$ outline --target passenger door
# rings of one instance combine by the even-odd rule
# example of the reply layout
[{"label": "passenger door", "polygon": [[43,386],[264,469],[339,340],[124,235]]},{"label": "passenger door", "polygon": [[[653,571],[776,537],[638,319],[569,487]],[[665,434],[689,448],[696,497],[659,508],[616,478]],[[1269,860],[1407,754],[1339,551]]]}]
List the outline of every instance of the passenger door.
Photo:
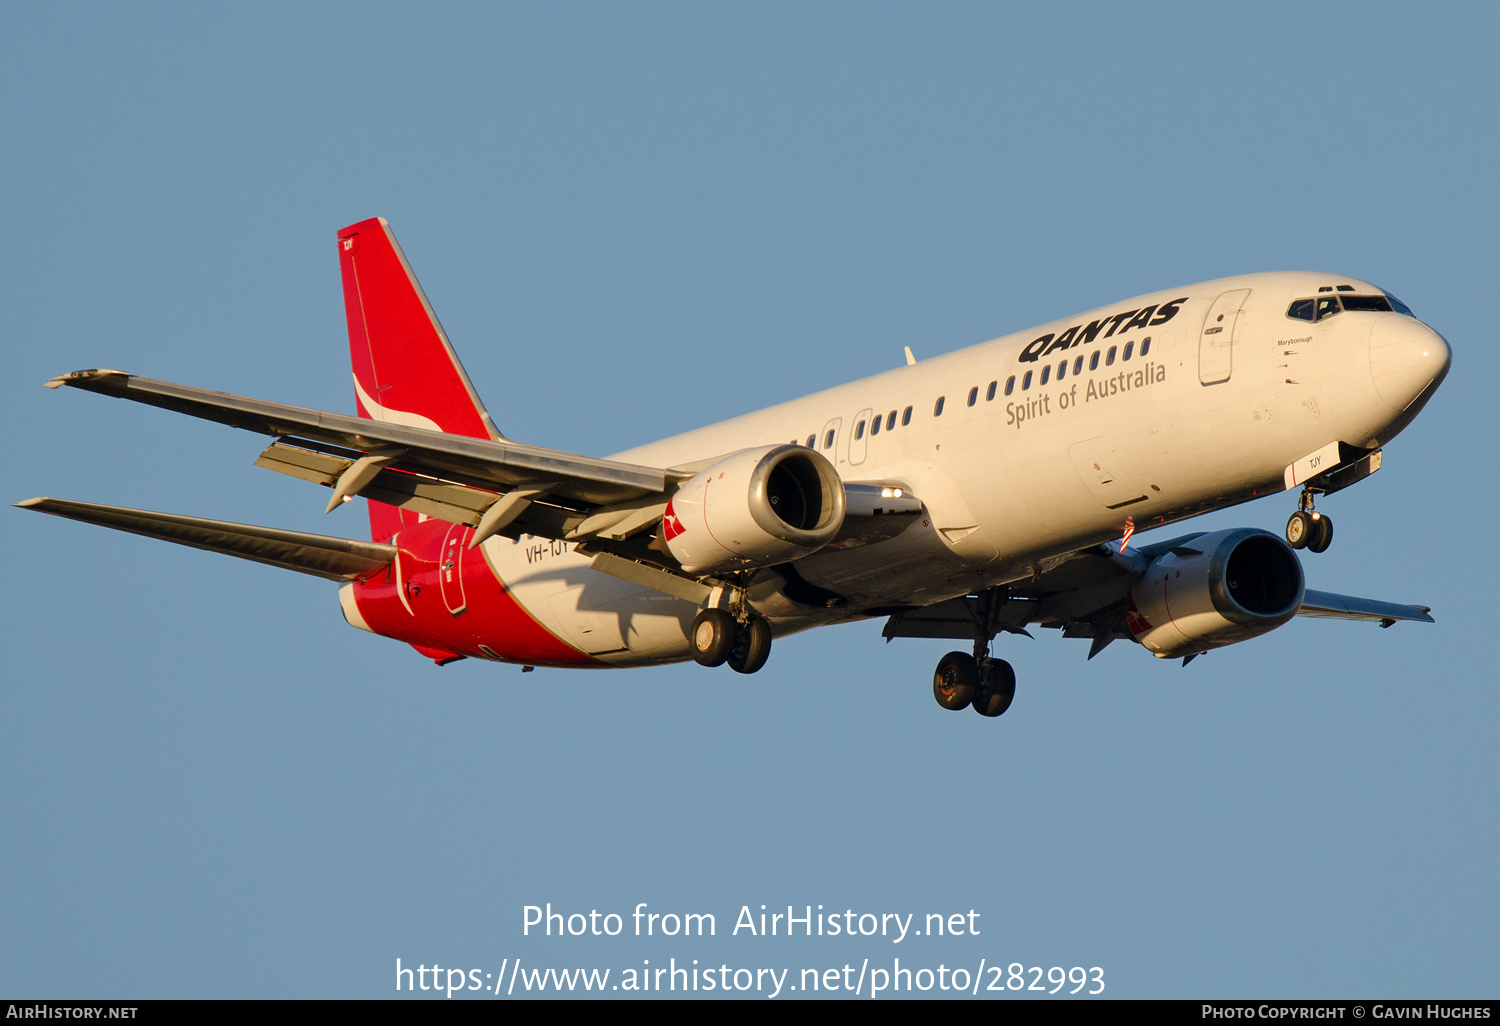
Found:
[{"label": "passenger door", "polygon": [[439,560],[439,578],[440,590],[445,606],[452,616],[457,616],[467,609],[463,578],[463,566],[467,552],[466,540],[471,531],[466,525],[454,524],[446,531]]},{"label": "passenger door", "polygon": [[1237,339],[1237,328],[1244,301],[1251,292],[1247,289],[1225,292],[1215,301],[1205,318],[1200,338],[1199,359],[1201,384],[1206,385],[1222,383],[1230,379],[1232,371],[1233,349]]}]

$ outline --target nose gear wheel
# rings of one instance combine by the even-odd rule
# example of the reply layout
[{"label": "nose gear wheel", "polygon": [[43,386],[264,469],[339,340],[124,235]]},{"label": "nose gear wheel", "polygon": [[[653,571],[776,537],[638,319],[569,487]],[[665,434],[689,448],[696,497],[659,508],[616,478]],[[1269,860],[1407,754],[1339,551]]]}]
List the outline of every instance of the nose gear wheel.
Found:
[{"label": "nose gear wheel", "polygon": [[1314,510],[1299,510],[1291,516],[1286,527],[1285,536],[1288,544],[1294,549],[1306,548],[1315,553],[1325,552],[1331,544],[1333,537],[1333,523],[1331,518]]},{"label": "nose gear wheel", "polygon": [[1333,524],[1331,519],[1314,508],[1315,495],[1320,491],[1309,486],[1304,489],[1299,499],[1299,508],[1288,521],[1285,533],[1287,543],[1294,549],[1306,548],[1315,553],[1324,552],[1331,544],[1333,537]]}]

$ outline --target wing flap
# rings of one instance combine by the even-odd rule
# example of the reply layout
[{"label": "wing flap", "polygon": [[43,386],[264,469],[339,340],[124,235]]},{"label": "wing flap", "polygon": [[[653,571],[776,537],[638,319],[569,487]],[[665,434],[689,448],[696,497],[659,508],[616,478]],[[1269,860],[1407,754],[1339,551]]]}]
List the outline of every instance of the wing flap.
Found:
[{"label": "wing flap", "polygon": [[1307,589],[1298,616],[1343,619],[1380,623],[1385,628],[1399,621],[1435,622],[1429,607],[1394,603]]},{"label": "wing flap", "polygon": [[[478,528],[488,510],[503,496],[495,490],[475,488],[403,471],[382,469],[352,493],[433,518]],[[327,487],[333,487],[356,461],[350,457],[309,450],[277,441],[267,448],[254,465]],[[498,531],[512,537],[525,533],[550,538],[572,537],[579,525],[586,523],[587,513],[530,501],[515,518]]]},{"label": "wing flap", "polygon": [[39,496],[16,504],[20,507],[157,539],[288,569],[335,581],[349,581],[379,572],[393,560],[397,550],[391,545],[194,517]]}]

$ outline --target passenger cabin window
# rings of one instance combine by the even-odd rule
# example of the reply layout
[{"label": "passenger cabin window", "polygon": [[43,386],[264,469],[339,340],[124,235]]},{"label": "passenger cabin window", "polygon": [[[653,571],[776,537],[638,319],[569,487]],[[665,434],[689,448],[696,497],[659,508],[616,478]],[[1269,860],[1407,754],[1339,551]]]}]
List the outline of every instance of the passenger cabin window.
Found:
[{"label": "passenger cabin window", "polygon": [[824,450],[831,449],[833,445],[835,437],[835,430],[831,429],[827,433],[824,440]]},{"label": "passenger cabin window", "polygon": [[1106,366],[1111,366],[1115,362],[1117,351],[1117,346],[1111,346],[1107,352],[1105,362]]},{"label": "passenger cabin window", "polygon": [[1021,386],[1023,391],[1028,390],[1031,386],[1033,372],[1029,370],[1024,373]]},{"label": "passenger cabin window", "polygon": [[854,436],[855,440],[863,439],[866,422],[864,420],[860,420],[856,425]]},{"label": "passenger cabin window", "polygon": [[1122,359],[1124,361],[1128,361],[1132,358],[1134,345],[1133,341],[1126,344],[1123,350]]},{"label": "passenger cabin window", "polygon": [[1004,394],[1008,396],[1013,393],[1016,377],[1012,375],[1007,378],[1004,390]]},{"label": "passenger cabin window", "polygon": [[1152,339],[1149,336],[1142,339],[1140,354],[1144,358],[1149,352]]},{"label": "passenger cabin window", "polygon": [[976,404],[978,396],[978,386],[973,386],[968,394],[967,405],[971,407]]},{"label": "passenger cabin window", "polygon": [[934,407],[934,417],[941,416],[946,398],[941,396],[936,401]]},{"label": "passenger cabin window", "polygon": [[809,435],[806,440],[805,444],[807,448],[814,448],[815,442],[815,435]]},{"label": "passenger cabin window", "polygon": [[1065,359],[1060,362],[1058,366],[1057,375],[1059,381],[1065,378],[1068,366],[1068,361]]},{"label": "passenger cabin window", "polygon": [[1042,368],[1039,385],[1046,385],[1050,379],[1051,365],[1049,364]]},{"label": "passenger cabin window", "polygon": [[1082,372],[1084,360],[1084,355],[1080,355],[1074,360],[1073,371],[1074,376],[1078,375]]},{"label": "passenger cabin window", "polygon": [[996,380],[989,383],[986,393],[986,401],[992,401],[995,397],[998,383]]},{"label": "passenger cabin window", "polygon": [[893,410],[889,412],[886,424],[886,430],[889,431],[894,428],[897,416],[897,410]]},{"label": "passenger cabin window", "polygon": [[908,426],[910,423],[913,411],[913,406],[908,406],[903,410],[901,421],[902,426]]},{"label": "passenger cabin window", "polygon": [[1089,366],[1089,370],[1093,371],[1097,369],[1101,355],[1099,351],[1095,351],[1090,355]]},{"label": "passenger cabin window", "polygon": [[1318,297],[1316,308],[1315,320],[1321,321],[1340,312],[1339,299],[1335,296]]},{"label": "passenger cabin window", "polygon": [[871,422],[871,436],[877,435],[881,431],[883,420],[882,416],[876,415]]}]

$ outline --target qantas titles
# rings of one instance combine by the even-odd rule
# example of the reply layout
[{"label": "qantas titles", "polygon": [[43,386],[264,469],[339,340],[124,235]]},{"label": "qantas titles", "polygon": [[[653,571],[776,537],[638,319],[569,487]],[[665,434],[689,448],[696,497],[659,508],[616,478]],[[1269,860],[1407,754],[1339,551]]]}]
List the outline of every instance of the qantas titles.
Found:
[{"label": "qantas titles", "polygon": [[1050,333],[1039,337],[1027,345],[1019,355],[1018,362],[1033,363],[1055,352],[1094,342],[1098,337],[1109,338],[1118,332],[1122,334],[1141,327],[1162,325],[1171,320],[1189,297],[1183,297],[1163,304],[1130,310],[1092,321],[1085,325],[1075,325],[1056,335]]}]

